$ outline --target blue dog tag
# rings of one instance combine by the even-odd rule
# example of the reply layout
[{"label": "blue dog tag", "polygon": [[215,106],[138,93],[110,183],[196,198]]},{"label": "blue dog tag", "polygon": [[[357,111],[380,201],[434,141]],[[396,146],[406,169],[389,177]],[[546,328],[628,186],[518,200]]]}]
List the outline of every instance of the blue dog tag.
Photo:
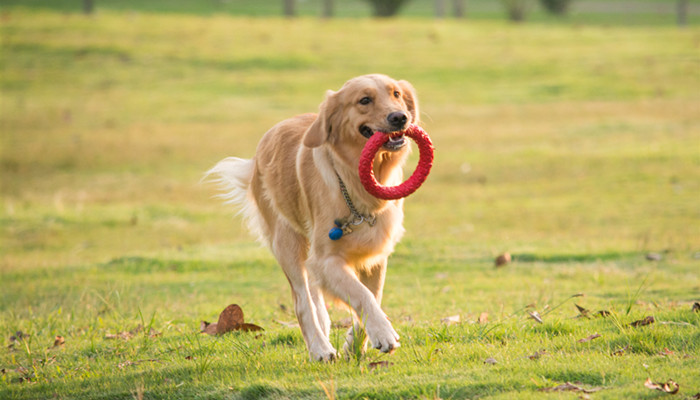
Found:
[{"label": "blue dog tag", "polygon": [[329,238],[332,240],[339,240],[343,235],[343,231],[342,229],[338,227],[333,227],[329,232]]}]

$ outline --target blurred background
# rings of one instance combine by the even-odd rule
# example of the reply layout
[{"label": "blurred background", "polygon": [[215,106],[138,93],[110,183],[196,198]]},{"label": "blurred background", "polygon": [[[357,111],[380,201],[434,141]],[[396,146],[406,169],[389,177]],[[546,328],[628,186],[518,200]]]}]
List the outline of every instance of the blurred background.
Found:
[{"label": "blurred background", "polygon": [[678,251],[690,258],[700,249],[699,199],[700,189],[700,2],[685,0],[376,0],[372,1],[268,0],[250,1],[3,0],[0,21],[2,32],[1,123],[2,269],[101,262],[126,255],[174,252],[205,257],[235,243],[252,243],[231,211],[212,198],[214,188],[198,183],[204,171],[226,156],[252,157],[258,139],[277,121],[299,113],[316,111],[327,89],[337,89],[352,76],[376,72],[411,81],[420,94],[423,125],[437,144],[435,169],[424,188],[407,201],[408,245],[468,259],[489,259],[507,249],[523,258],[551,255]]}]

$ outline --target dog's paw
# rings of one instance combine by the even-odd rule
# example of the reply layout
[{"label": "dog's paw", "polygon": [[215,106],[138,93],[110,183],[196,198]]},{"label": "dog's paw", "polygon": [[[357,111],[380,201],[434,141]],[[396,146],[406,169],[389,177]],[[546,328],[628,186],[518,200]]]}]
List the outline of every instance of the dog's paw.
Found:
[{"label": "dog's paw", "polygon": [[337,357],[337,352],[332,346],[328,345],[329,346],[317,346],[320,348],[314,349],[310,349],[309,353],[311,360],[315,361],[326,362],[330,362],[334,361]]},{"label": "dog's paw", "polygon": [[367,333],[371,342],[373,347],[385,353],[388,353],[401,346],[399,342],[400,338],[387,319],[386,324],[378,329],[371,329],[367,326]]}]

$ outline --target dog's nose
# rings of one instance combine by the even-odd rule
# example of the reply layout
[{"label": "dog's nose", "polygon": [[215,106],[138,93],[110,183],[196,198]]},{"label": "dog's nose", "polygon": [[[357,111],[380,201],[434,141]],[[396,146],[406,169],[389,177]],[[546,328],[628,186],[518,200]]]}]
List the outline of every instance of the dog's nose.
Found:
[{"label": "dog's nose", "polygon": [[395,128],[400,129],[404,127],[408,119],[407,114],[402,111],[391,112],[387,117],[387,120],[390,125]]}]

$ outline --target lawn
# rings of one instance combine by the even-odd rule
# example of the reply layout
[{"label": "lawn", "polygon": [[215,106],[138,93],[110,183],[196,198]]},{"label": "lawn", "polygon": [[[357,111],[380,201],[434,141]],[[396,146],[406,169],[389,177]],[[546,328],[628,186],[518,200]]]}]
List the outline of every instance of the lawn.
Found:
[{"label": "lawn", "polygon": [[[690,398],[700,391],[700,313],[692,310],[700,295],[700,32],[696,26],[679,29],[672,24],[632,25],[545,21],[514,26],[499,20],[366,19],[256,18],[215,13],[198,15],[104,9],[91,18],[61,10],[5,6],[1,14],[0,97],[0,398],[432,398],[661,398],[669,395],[644,386],[645,380],[679,383],[677,398]],[[233,211],[214,198],[215,188],[199,182],[203,172],[228,155],[251,157],[261,134],[284,117],[316,110],[326,90],[339,88],[349,77],[377,71],[411,81],[420,95],[423,125],[436,145],[436,164],[426,184],[406,201],[406,235],[390,261],[383,306],[402,338],[402,347],[389,356],[370,351],[366,355],[323,365],[310,361],[295,320],[286,279],[267,250],[255,243]],[[218,337],[200,334],[200,320],[212,321],[231,302],[242,306],[247,321],[264,327],[263,333],[233,333]],[[341,326],[348,313],[329,303],[331,317]],[[494,268],[494,258],[508,251],[514,260],[502,268]],[[341,348],[344,327],[333,329],[334,341]],[[553,391],[567,382],[576,383],[570,392]],[[632,326],[652,315],[654,323]]]}]

